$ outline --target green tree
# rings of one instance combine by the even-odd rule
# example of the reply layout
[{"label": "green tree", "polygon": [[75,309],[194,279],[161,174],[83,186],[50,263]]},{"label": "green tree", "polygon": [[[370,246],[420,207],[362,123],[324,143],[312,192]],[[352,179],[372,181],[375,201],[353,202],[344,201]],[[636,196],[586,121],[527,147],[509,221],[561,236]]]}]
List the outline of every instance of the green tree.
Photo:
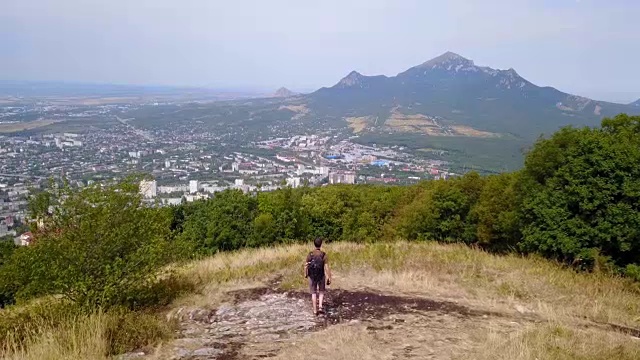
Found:
[{"label": "green tree", "polygon": [[[8,262],[17,248],[14,243],[12,236],[8,236],[0,238],[0,277],[4,273],[2,271],[4,263]],[[10,288],[4,289],[0,286],[0,308],[5,306],[14,302],[14,291]]]},{"label": "green tree", "polygon": [[[307,193],[308,189],[303,188],[299,189],[293,189],[288,187],[286,188],[267,193],[260,193],[258,196],[258,208],[262,216],[268,214],[271,218],[273,233],[272,239],[279,242],[297,240],[306,238],[308,230],[308,215],[302,210],[301,202],[303,194]],[[266,217],[261,217],[264,222]]]},{"label": "green tree", "polygon": [[620,267],[640,263],[640,165],[640,117],[631,117],[623,114],[611,119],[603,120],[601,128],[564,128],[548,139],[540,139],[527,156],[524,169],[522,214],[523,218],[523,240],[520,246],[523,251],[538,252],[546,256],[590,268],[603,261],[609,261]]},{"label": "green tree", "polygon": [[180,239],[194,244],[196,251],[210,254],[219,251],[225,251],[234,250],[248,245],[247,241],[251,236],[254,218],[257,214],[257,202],[255,198],[244,194],[237,190],[228,190],[216,194],[214,198],[192,205],[192,213],[186,217]]},{"label": "green tree", "polygon": [[17,250],[2,268],[0,287],[7,293],[13,293],[20,299],[52,294],[60,295],[84,307],[108,307],[118,305],[134,307],[140,305],[140,294],[157,283],[158,269],[173,259],[176,252],[171,242],[170,229],[171,216],[168,212],[143,206],[136,183],[132,180],[104,187],[91,186],[75,192],[64,187],[54,195],[60,201],[52,216],[48,217],[44,227],[34,234],[36,241],[34,245]]},{"label": "green tree", "polygon": [[476,235],[478,243],[488,249],[502,251],[511,251],[517,248],[517,244],[521,240],[520,225],[519,173],[507,173],[503,174],[490,176],[485,179],[483,187],[477,202],[471,210],[472,221],[477,224]]},{"label": "green tree", "polygon": [[472,243],[476,242],[476,225],[470,214],[472,208],[477,202],[482,191],[484,180],[476,172],[472,172],[459,179],[433,181],[423,185],[425,189],[418,193],[413,201],[399,211],[398,220],[399,234],[403,237],[414,240],[432,240],[448,242],[457,242]]},{"label": "green tree", "polygon": [[4,236],[6,237],[0,237],[0,267],[11,257],[16,248],[13,237],[9,236]]}]

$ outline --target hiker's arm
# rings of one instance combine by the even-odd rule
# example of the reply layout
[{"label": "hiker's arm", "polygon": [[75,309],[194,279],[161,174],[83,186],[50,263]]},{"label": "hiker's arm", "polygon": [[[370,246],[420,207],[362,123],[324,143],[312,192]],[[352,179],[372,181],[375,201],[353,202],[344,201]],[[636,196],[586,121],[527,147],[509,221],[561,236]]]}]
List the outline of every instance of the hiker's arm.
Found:
[{"label": "hiker's arm", "polygon": [[309,263],[305,262],[304,269],[304,277],[307,278],[308,276],[308,264]]}]

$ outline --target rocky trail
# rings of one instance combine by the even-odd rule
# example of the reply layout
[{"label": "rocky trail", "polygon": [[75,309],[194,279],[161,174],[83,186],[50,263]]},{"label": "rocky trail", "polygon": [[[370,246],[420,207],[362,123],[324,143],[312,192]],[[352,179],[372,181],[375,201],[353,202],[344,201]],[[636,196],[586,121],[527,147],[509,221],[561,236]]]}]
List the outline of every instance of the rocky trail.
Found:
[{"label": "rocky trail", "polygon": [[[154,355],[142,351],[120,355],[120,359],[144,358],[182,360],[255,360],[269,358],[288,359],[287,349],[333,326],[345,326],[370,334],[385,352],[375,359],[465,359],[483,342],[481,334],[492,333],[505,336],[542,320],[533,314],[519,310],[514,314],[509,314],[476,310],[455,303],[424,298],[382,294],[372,290],[351,291],[338,289],[329,291],[325,303],[325,314],[317,317],[312,314],[309,296],[306,292],[281,290],[277,281],[266,287],[232,291],[227,294],[230,300],[215,309],[197,308],[180,308],[168,314],[167,318],[179,321],[180,329],[168,347],[169,351]],[[595,326],[635,336],[638,330],[625,328],[619,329],[609,324],[591,324],[586,326]]]},{"label": "rocky trail", "polygon": [[[308,293],[281,290],[276,282],[267,287],[235,291],[228,293],[231,300],[215,309],[195,308],[179,308],[166,316],[179,320],[180,331],[170,345],[170,352],[160,358],[178,360],[214,359],[221,360],[240,360],[272,358],[281,355],[283,350],[326,328],[339,324],[362,328],[375,335],[376,339],[388,347],[390,359],[426,358],[431,359],[451,358],[468,352],[474,348],[473,330],[507,332],[515,330],[531,320],[507,318],[502,314],[474,310],[454,303],[437,301],[422,298],[387,295],[369,291],[329,290],[325,304],[325,314],[317,317],[312,314]],[[142,351],[122,355],[120,359],[144,358],[151,357]]]}]

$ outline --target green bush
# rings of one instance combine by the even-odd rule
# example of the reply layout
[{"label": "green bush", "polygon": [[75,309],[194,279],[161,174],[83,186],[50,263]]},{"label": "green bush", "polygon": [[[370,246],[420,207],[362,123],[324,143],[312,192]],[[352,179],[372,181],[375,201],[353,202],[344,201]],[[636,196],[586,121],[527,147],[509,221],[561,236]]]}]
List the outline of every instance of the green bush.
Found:
[{"label": "green bush", "polygon": [[10,258],[17,247],[14,243],[13,238],[10,236],[6,236],[8,237],[0,238],[0,266],[1,266]]},{"label": "green bush", "polygon": [[171,338],[177,324],[165,320],[154,314],[139,312],[134,312],[124,309],[118,309],[108,313],[105,328],[105,335],[108,345],[108,355],[115,355],[139,349],[153,345],[159,341]]},{"label": "green bush", "polygon": [[526,158],[523,180],[522,229],[523,237],[520,247],[523,251],[540,253],[546,256],[592,269],[601,258],[609,258],[612,263],[620,267],[640,263],[640,165],[640,117],[630,117],[626,115],[620,115],[612,119],[603,119],[602,128],[564,128],[550,138],[538,141]]},{"label": "green bush", "polygon": [[36,244],[16,251],[0,270],[0,293],[14,293],[17,298],[23,300],[46,295],[60,295],[77,304],[87,308],[106,308],[112,306],[134,303],[139,289],[152,286],[158,279],[158,269],[175,258],[177,243],[172,243],[169,227],[171,219],[168,213],[143,206],[138,191],[137,185],[132,182],[123,183],[102,188],[97,186],[88,187],[78,191],[63,189],[55,195],[59,203],[53,216],[47,217],[43,228],[35,233]]},{"label": "green bush", "polygon": [[628,264],[625,269],[624,274],[628,277],[636,281],[640,281],[640,265],[634,264]]},{"label": "green bush", "polygon": [[[3,264],[8,261],[15,251],[17,247],[15,246],[12,237],[8,237],[6,238],[0,238],[0,277],[4,276],[3,275]],[[0,309],[9,304],[12,304],[15,300],[15,292],[10,288],[4,288],[0,285]]]},{"label": "green bush", "polygon": [[485,180],[483,187],[477,202],[471,210],[471,216],[476,225],[476,237],[478,244],[488,249],[502,252],[515,250],[521,238],[520,228],[519,185],[520,173],[504,173],[506,174],[488,176]]},{"label": "green bush", "polygon": [[427,184],[422,192],[418,194],[413,201],[401,210],[399,222],[399,235],[411,240],[433,240],[447,242],[463,242],[468,244],[476,242],[476,225],[470,215],[472,209],[478,201],[481,193],[484,181],[477,173],[470,173],[459,179],[435,181]]},{"label": "green bush", "polygon": [[186,217],[183,226],[183,231],[179,237],[183,240],[194,244],[194,250],[200,253],[210,254],[220,251],[230,251],[246,246],[252,232],[253,221],[257,214],[257,202],[255,198],[245,195],[241,191],[233,190],[228,190],[217,194],[214,198],[189,206],[191,214]]}]

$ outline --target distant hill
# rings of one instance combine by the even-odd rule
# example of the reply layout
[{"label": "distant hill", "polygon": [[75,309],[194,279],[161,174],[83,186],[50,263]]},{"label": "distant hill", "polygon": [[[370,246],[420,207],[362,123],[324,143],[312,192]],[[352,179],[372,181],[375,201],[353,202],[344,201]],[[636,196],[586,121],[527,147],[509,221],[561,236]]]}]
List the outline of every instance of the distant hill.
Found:
[{"label": "distant hill", "polygon": [[273,97],[280,97],[284,98],[291,97],[296,95],[296,93],[291,91],[288,89],[284,87],[280,87],[273,95]]},{"label": "distant hill", "polygon": [[630,104],[630,106],[639,107],[640,109],[640,99]]},{"label": "distant hill", "polygon": [[534,139],[542,133],[550,133],[565,125],[597,125],[603,116],[612,116],[621,112],[640,113],[640,103],[636,102],[635,106],[594,100],[566,93],[551,87],[540,87],[521,77],[514,69],[502,70],[475,65],[473,61],[452,52],[448,52],[393,76],[367,76],[354,70],[330,88],[322,88],[306,97],[307,105],[313,114],[348,122],[355,133],[375,132],[388,134],[394,132],[423,134],[435,136],[496,137],[508,136],[525,139]]}]

